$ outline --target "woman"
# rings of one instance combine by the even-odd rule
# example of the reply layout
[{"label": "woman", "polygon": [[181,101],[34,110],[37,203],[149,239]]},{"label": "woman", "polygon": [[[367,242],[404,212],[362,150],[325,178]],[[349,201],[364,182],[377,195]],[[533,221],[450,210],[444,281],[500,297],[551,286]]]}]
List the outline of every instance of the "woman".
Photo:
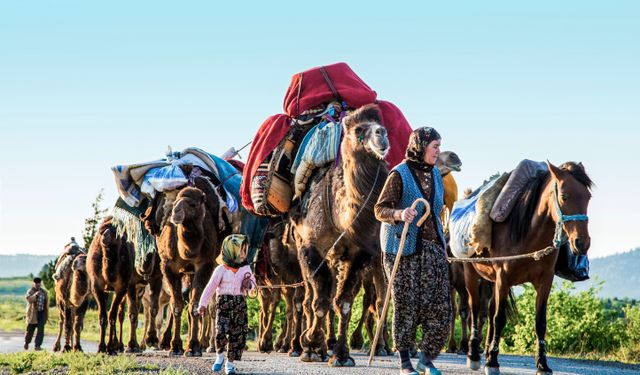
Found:
[{"label": "woman", "polygon": [[[375,208],[376,219],[382,221],[381,242],[384,253],[384,264],[388,277],[391,272],[400,243],[401,234],[405,223],[411,223],[396,276],[392,286],[392,294],[394,306],[393,327],[394,344],[400,355],[401,363],[401,374],[416,374],[441,375],[433,363],[448,337],[451,314],[448,267],[445,252],[445,244],[440,217],[443,205],[443,187],[441,175],[435,165],[440,152],[441,137],[434,128],[423,127],[413,131],[410,137],[405,160],[391,171]],[[423,198],[430,202],[431,210],[428,220],[419,229],[414,221],[424,213],[424,206],[420,204],[417,210],[410,207],[417,198]],[[416,329],[421,324],[423,335],[419,344],[420,354],[416,372],[412,365],[408,351],[415,346],[416,339]]]}]

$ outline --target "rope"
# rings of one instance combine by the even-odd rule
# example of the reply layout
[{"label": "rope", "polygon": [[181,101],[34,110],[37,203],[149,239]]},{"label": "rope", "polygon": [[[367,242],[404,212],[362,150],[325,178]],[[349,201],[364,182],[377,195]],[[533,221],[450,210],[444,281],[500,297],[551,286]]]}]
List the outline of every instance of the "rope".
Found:
[{"label": "rope", "polygon": [[[322,266],[325,264],[328,256],[335,248],[339,241],[343,238],[347,231],[356,221],[363,210],[366,206],[374,190],[380,174],[380,164],[378,167],[375,178],[370,191],[367,196],[364,202],[355,216],[349,227],[348,227],[341,233],[328,250],[321,262],[316,268],[311,275],[307,280],[313,279]],[[256,286],[256,289],[273,289],[296,288],[302,286],[306,283],[306,281],[302,281],[297,283],[289,284],[272,285]]]},{"label": "rope", "polygon": [[541,259],[545,256],[550,254],[557,249],[553,246],[549,246],[545,248],[531,253],[510,256],[496,257],[482,258],[484,257],[472,258],[451,258],[447,256],[447,259],[449,263],[459,262],[464,263],[491,263],[509,261],[521,259],[533,258],[535,261],[539,261]]}]

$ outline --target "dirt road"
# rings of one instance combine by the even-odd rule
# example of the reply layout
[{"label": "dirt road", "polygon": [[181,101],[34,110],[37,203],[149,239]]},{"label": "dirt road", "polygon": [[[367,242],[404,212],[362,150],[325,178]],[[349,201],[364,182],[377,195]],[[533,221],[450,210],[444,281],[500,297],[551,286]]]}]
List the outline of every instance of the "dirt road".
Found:
[{"label": "dirt road", "polygon": [[[398,374],[398,359],[394,357],[376,357],[371,367],[366,367],[367,357],[362,353],[353,353],[356,363],[356,367],[350,368],[332,368],[323,363],[304,363],[296,358],[291,358],[284,354],[263,354],[251,351],[245,353],[242,361],[238,363],[238,368],[242,374],[253,374],[258,375],[275,374],[360,375],[371,375]],[[549,363],[555,374],[560,375],[628,375],[640,373],[640,365],[627,365],[618,363],[594,361],[549,358]],[[148,362],[158,364],[162,369],[171,366],[175,368],[182,368],[194,374],[211,374],[211,368],[214,358],[213,354],[206,354],[201,358],[169,358],[166,352],[160,351],[148,351],[136,356],[140,362]],[[533,357],[506,355],[500,356],[502,374],[535,374],[534,362]],[[435,363],[445,374],[482,375],[483,371],[471,371],[466,366],[466,357],[452,354],[442,354]],[[18,352],[23,350],[23,337],[19,332],[14,333],[0,333],[0,353]],[[98,349],[95,342],[83,342],[84,352],[94,352]],[[51,350],[55,337],[47,336],[43,345],[46,350]]]}]

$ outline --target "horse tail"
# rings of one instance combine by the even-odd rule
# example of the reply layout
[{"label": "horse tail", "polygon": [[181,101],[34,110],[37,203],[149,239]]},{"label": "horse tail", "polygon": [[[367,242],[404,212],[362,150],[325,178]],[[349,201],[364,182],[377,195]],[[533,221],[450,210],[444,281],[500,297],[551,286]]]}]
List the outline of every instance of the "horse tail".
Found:
[{"label": "horse tail", "polygon": [[516,303],[516,298],[512,288],[510,288],[507,300],[506,309],[506,316],[508,321],[515,324],[519,319],[519,314]]}]

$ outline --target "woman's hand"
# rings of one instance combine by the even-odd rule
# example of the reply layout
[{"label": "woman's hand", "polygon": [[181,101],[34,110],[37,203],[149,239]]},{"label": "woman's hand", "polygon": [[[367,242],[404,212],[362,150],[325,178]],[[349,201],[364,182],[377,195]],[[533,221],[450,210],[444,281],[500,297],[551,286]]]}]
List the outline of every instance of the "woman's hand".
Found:
[{"label": "woman's hand", "polygon": [[410,207],[403,210],[402,210],[400,215],[401,221],[403,221],[406,223],[410,223],[414,220],[418,213],[417,210],[414,209]]},{"label": "woman's hand", "polygon": [[206,311],[206,307],[204,306],[199,306],[197,311],[199,315],[203,316],[204,315]]}]

